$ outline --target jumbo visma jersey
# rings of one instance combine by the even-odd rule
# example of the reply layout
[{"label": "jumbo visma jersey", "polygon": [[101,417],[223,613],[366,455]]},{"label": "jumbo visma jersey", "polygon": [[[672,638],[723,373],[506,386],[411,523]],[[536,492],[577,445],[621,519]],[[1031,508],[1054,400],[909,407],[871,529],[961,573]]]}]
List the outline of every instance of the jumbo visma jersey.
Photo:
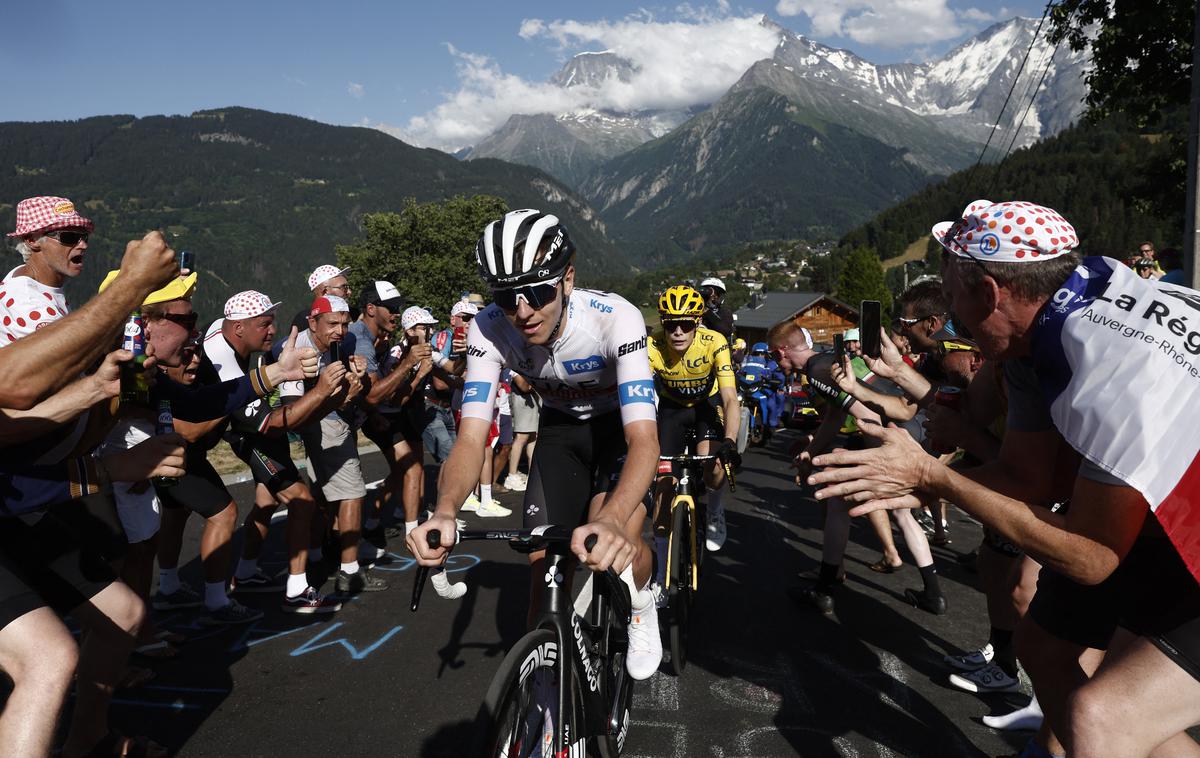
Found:
[{"label": "jumbo visma jersey", "polygon": [[736,386],[728,342],[724,336],[715,331],[700,326],[690,347],[682,356],[675,356],[670,349],[666,336],[661,329],[650,335],[648,347],[649,360],[656,388],[660,396],[678,404],[689,407],[694,405],[723,388]]}]

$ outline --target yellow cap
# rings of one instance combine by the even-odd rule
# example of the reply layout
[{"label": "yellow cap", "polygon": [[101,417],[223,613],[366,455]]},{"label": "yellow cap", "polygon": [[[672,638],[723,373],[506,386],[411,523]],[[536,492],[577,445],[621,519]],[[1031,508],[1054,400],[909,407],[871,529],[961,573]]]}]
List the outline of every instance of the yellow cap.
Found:
[{"label": "yellow cap", "polygon": [[[149,294],[141,304],[148,305],[182,299],[190,299],[195,289],[198,274],[194,272],[185,277],[177,277],[164,287]],[[114,270],[109,272],[101,283],[98,291],[103,292],[119,275],[119,270]]]}]

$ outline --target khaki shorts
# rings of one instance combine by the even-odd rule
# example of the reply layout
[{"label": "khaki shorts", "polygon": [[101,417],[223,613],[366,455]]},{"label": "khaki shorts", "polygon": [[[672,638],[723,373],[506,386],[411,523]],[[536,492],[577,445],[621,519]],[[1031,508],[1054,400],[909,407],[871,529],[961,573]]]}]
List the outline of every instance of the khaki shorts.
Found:
[{"label": "khaki shorts", "polygon": [[356,435],[350,425],[336,413],[331,413],[317,423],[309,424],[300,431],[308,459],[310,472],[314,482],[328,502],[364,498],[366,491],[358,452]]},{"label": "khaki shorts", "polygon": [[513,392],[510,396],[510,410],[512,418],[513,433],[534,433],[538,431],[540,408],[540,402],[538,396],[534,393],[524,395]]}]

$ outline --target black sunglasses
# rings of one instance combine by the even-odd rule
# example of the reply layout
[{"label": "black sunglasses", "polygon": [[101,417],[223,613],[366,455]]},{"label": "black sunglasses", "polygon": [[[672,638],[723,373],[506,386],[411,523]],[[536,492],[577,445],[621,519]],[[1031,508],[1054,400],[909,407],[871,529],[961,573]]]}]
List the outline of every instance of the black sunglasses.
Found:
[{"label": "black sunglasses", "polygon": [[80,232],[59,230],[55,231],[46,232],[44,236],[54,239],[66,247],[72,248],[79,244],[81,241],[86,242],[89,238],[88,232]]},{"label": "black sunglasses", "polygon": [[671,333],[679,329],[685,333],[689,333],[693,331],[697,328],[697,322],[692,319],[683,319],[679,320],[664,320],[662,323],[665,333]]},{"label": "black sunglasses", "polygon": [[520,300],[527,302],[532,309],[538,310],[556,299],[558,290],[558,281],[525,286],[493,290],[493,300],[502,310],[511,313],[516,311]]},{"label": "black sunglasses", "polygon": [[700,289],[700,293],[706,298],[710,297],[714,294],[723,294],[723,291],[717,289],[717,288],[711,287],[705,287]]},{"label": "black sunglasses", "polygon": [[194,330],[198,321],[198,314],[194,312],[189,314],[173,314],[169,313],[161,315],[163,319],[174,323],[184,328],[190,332]]}]

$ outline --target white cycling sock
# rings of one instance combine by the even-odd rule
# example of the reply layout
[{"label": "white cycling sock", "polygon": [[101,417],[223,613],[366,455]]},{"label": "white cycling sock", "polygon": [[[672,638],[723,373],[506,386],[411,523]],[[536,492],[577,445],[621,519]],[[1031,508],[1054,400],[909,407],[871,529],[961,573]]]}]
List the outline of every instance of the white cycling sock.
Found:
[{"label": "white cycling sock", "polygon": [[1003,730],[1034,730],[1040,727],[1043,718],[1043,712],[1035,695],[1028,705],[1010,713],[993,716],[985,715],[982,719],[983,723],[991,728]]},{"label": "white cycling sock", "polygon": [[634,611],[645,611],[647,608],[654,609],[655,605],[654,595],[645,588],[649,585],[648,581],[645,587],[638,587],[633,574],[632,563],[621,572],[620,577],[629,589],[632,603],[632,607]]},{"label": "white cycling sock", "polygon": [[160,567],[159,578],[159,592],[163,595],[170,595],[176,592],[180,589],[181,585],[178,574],[178,567],[166,569]]},{"label": "white cycling sock", "polygon": [[359,564],[357,560],[348,563],[346,562],[341,563],[341,571],[349,575],[356,574],[359,570]]},{"label": "white cycling sock", "polygon": [[216,582],[205,582],[205,606],[210,611],[216,610],[230,603],[226,590],[226,586],[224,581]]},{"label": "white cycling sock", "polygon": [[286,597],[296,597],[304,593],[309,586],[306,573],[299,574],[289,574],[286,586]]},{"label": "white cycling sock", "polygon": [[238,579],[247,579],[253,576],[258,570],[258,558],[252,559],[241,558],[234,576]]},{"label": "white cycling sock", "polygon": [[491,500],[492,486],[488,484],[486,485],[480,485],[480,498],[481,503],[489,503]]},{"label": "white cycling sock", "polygon": [[418,525],[419,521],[413,520],[415,521],[405,521],[405,534],[406,536],[412,532]]}]

